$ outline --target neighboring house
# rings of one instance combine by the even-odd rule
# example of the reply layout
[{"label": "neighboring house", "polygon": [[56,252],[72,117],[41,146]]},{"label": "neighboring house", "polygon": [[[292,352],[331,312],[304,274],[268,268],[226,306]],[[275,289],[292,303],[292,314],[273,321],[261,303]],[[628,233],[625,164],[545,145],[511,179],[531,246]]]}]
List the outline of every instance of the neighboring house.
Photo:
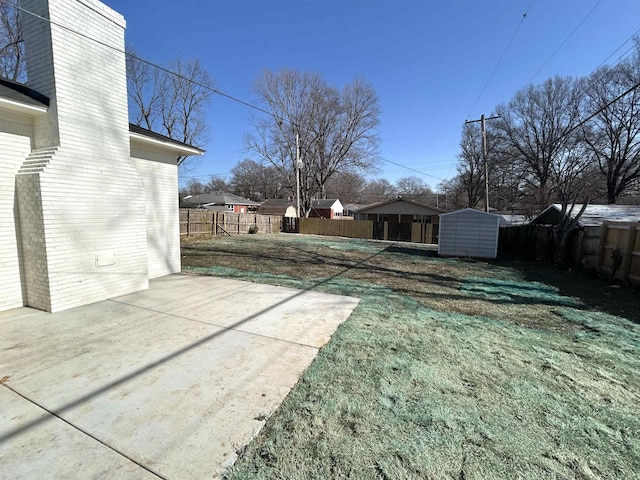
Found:
[{"label": "neighboring house", "polygon": [[378,203],[364,207],[355,211],[356,216],[356,220],[387,221],[399,223],[438,223],[440,214],[445,212],[445,210],[419,203],[414,201],[401,198]]},{"label": "neighboring house", "polygon": [[402,198],[399,198],[367,206],[356,211],[355,220],[368,220],[374,222],[374,237],[380,239],[412,241],[412,224],[417,223],[434,225],[431,231],[431,238],[426,241],[436,242],[438,233],[437,226],[439,222],[439,214],[444,213],[444,210]]},{"label": "neighboring house", "polygon": [[368,205],[363,204],[347,203],[348,204],[344,204],[343,212],[343,216],[346,217],[355,217],[355,212],[360,209],[362,209],[368,206]]},{"label": "neighboring house", "polygon": [[[585,210],[578,223],[577,227],[594,226],[601,226],[604,221],[629,222],[640,222],[640,205],[587,205]],[[543,211],[529,223],[533,225],[555,225],[559,222],[562,210],[562,204],[552,204]],[[583,205],[577,203],[572,210],[572,215],[577,215],[580,211]]]},{"label": "neighboring house", "polygon": [[[38,16],[21,15],[24,38],[29,87],[4,80],[0,80],[0,280],[0,311],[23,306],[54,312],[146,289],[150,278],[180,271],[177,156],[200,155],[203,151],[129,124],[125,64],[124,17],[96,0],[30,0],[27,8]],[[71,34],[64,27],[70,27],[80,34]],[[130,192],[144,192],[133,198]]]},{"label": "neighboring house", "polygon": [[500,215],[485,212],[469,208],[442,214],[440,216],[438,254],[442,256],[474,257],[479,258],[496,258],[497,253],[500,225],[504,222],[504,218]]},{"label": "neighboring house", "polygon": [[320,200],[311,200],[311,210],[309,214],[309,218],[318,218],[333,219],[342,217],[344,208],[340,201],[337,199],[320,199]]},{"label": "neighboring house", "polygon": [[286,199],[271,199],[263,202],[258,209],[257,213],[264,215],[275,215],[282,216],[290,218],[294,218],[298,216],[297,214],[295,205],[290,201]]},{"label": "neighboring house", "polygon": [[499,211],[491,211],[489,212],[498,215],[500,215],[503,219],[500,226],[514,226],[527,224],[529,221],[525,215],[520,213],[509,212]]},{"label": "neighboring house", "polygon": [[180,204],[180,208],[205,208],[214,206],[219,207],[225,207],[227,211],[241,214],[250,213],[255,213],[260,205],[260,202],[255,202],[233,194],[225,192],[215,192],[213,193],[190,195],[181,199]]}]

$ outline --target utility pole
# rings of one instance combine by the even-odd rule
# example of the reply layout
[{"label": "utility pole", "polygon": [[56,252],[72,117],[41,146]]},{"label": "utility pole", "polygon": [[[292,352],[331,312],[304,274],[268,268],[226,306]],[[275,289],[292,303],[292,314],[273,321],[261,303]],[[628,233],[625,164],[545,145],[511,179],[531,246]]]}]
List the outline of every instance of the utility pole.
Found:
[{"label": "utility pole", "polygon": [[300,193],[300,154],[299,139],[299,135],[300,134],[296,133],[296,163],[295,167],[296,173],[296,186],[297,194],[296,192],[297,210],[298,218],[302,217],[301,216]]},{"label": "utility pole", "polygon": [[480,119],[474,120],[468,121],[470,120],[465,121],[465,124],[481,122],[482,142],[482,151],[484,168],[485,190],[485,212],[489,212],[489,186],[488,175],[487,152],[487,145],[486,134],[485,121],[500,118],[500,116],[494,116],[486,118],[484,114],[482,114]]}]

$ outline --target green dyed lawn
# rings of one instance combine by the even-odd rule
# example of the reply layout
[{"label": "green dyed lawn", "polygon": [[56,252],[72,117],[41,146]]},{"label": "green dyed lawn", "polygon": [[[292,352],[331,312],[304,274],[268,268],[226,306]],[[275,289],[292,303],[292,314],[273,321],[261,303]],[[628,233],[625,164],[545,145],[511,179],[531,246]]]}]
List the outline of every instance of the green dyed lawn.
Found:
[{"label": "green dyed lawn", "polygon": [[342,478],[383,479],[558,479],[640,478],[640,303],[637,291],[611,287],[605,282],[532,264],[439,259],[430,247],[288,235],[219,238],[183,245],[183,265],[188,271],[359,297],[360,304],[319,355],[257,437],[249,444],[228,474],[229,479],[325,479]]}]

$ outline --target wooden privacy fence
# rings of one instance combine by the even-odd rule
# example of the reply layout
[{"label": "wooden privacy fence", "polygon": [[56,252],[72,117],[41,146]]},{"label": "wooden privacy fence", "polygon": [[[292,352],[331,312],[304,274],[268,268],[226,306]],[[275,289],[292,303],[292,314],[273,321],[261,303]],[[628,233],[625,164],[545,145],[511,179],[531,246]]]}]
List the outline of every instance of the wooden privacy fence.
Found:
[{"label": "wooden privacy fence", "polygon": [[601,227],[597,265],[599,270],[609,274],[613,277],[625,281],[629,281],[636,284],[640,284],[640,232],[640,222],[631,223],[629,222],[606,222],[606,220]]},{"label": "wooden privacy fence", "polygon": [[250,214],[242,214],[230,212],[216,212],[203,209],[180,209],[180,235],[223,235],[248,234],[251,227],[255,225],[257,229],[257,233],[280,233],[282,226],[282,217],[277,216]]},{"label": "wooden privacy fence", "polygon": [[351,238],[369,239],[373,239],[373,221],[367,221],[335,220],[316,218],[299,218],[299,233],[304,234],[311,234],[333,236],[339,236]]},{"label": "wooden privacy fence", "polygon": [[[640,284],[640,222],[604,222],[602,226],[587,226],[573,233],[568,244],[566,261],[574,266],[602,272],[622,281]],[[501,228],[499,251],[525,257],[553,261],[555,248],[552,227],[525,225],[521,226]]]},{"label": "wooden privacy fence", "polygon": [[[399,223],[365,221],[325,219],[315,218],[298,218],[295,223],[297,230],[288,229],[302,234],[310,234],[365,239],[395,240],[408,241],[416,243],[437,243],[438,225],[417,223],[397,224]],[[406,235],[399,237],[399,226],[406,227]]]},{"label": "wooden privacy fence", "polygon": [[438,229],[439,225],[430,223],[413,223],[412,226],[411,238],[411,242],[416,243],[423,243],[438,244]]}]

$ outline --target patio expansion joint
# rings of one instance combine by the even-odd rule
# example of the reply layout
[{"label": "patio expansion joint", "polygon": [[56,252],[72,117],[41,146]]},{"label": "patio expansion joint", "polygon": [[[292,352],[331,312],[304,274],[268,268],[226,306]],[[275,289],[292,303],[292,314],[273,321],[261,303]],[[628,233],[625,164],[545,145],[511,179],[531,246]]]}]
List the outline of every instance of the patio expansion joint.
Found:
[{"label": "patio expansion joint", "polygon": [[174,314],[150,308],[124,302],[119,300],[109,299],[108,301],[164,315],[191,322],[198,323],[219,328],[224,330],[231,331],[264,338],[280,342],[294,345],[313,349],[319,351],[320,347],[300,342],[297,342],[255,332],[252,332],[238,328],[236,326],[253,319],[256,319],[260,314],[275,307],[272,306],[260,312],[249,316],[237,322],[232,326],[227,326]]},{"label": "patio expansion joint", "polygon": [[[57,419],[103,446],[118,455],[133,463],[139,467],[153,475],[159,479],[164,480],[169,480],[168,478],[158,473],[109,444],[103,441],[94,435],[82,428],[66,419],[54,411],[49,409],[10,386],[6,382],[0,383],[0,385],[26,401]],[[0,437],[0,443],[4,440]]]}]

